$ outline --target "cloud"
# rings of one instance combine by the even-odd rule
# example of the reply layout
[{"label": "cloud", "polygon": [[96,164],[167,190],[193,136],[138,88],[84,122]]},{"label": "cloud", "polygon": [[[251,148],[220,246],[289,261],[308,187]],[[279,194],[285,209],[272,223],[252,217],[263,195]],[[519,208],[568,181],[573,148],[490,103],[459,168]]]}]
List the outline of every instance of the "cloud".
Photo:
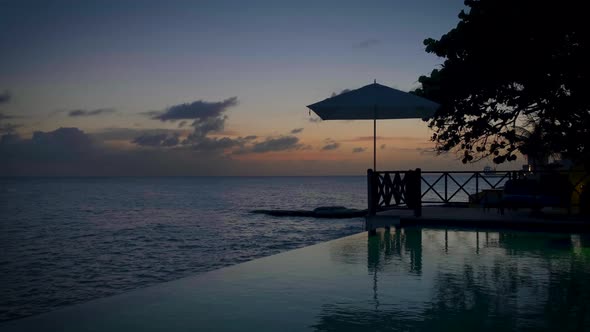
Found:
[{"label": "cloud", "polygon": [[230,147],[243,145],[245,139],[233,139],[228,137],[220,138],[211,138],[207,136],[211,133],[218,133],[223,131],[225,127],[225,123],[228,117],[222,113],[230,107],[236,106],[238,103],[237,97],[233,97],[217,102],[209,102],[201,100],[172,106],[162,111],[150,111],[141,113],[148,115],[153,119],[164,121],[180,121],[177,127],[181,128],[187,125],[189,120],[193,120],[191,125],[193,130],[181,143],[178,136],[163,136],[160,134],[135,138],[134,143],[146,146],[172,146],[180,144],[187,146],[191,146],[194,150],[203,151],[219,151]]},{"label": "cloud", "polygon": [[382,43],[382,41],[378,39],[365,39],[367,40],[363,40],[353,45],[354,48],[368,48],[376,46]]},{"label": "cloud", "polygon": [[164,112],[163,111],[151,110],[149,111],[147,111],[139,112],[140,115],[145,115],[151,117],[155,117],[160,115]]},{"label": "cloud", "polygon": [[237,97],[232,97],[219,102],[209,102],[201,100],[195,101],[191,103],[186,103],[173,106],[158,114],[153,115],[152,118],[164,121],[171,121],[191,119],[202,119],[214,117],[218,117],[230,107],[236,106],[238,103]]},{"label": "cloud", "polygon": [[196,142],[191,142],[191,149],[202,152],[219,152],[231,148],[238,146],[242,146],[245,144],[245,140],[241,138],[233,139],[228,137],[216,138],[210,138],[206,137]]},{"label": "cloud", "polygon": [[[133,149],[121,149],[116,146],[101,144],[89,135],[77,128],[62,128],[47,132],[35,132],[32,138],[25,139],[13,134],[5,134],[0,137],[0,175],[83,176],[140,175],[144,176],[157,175],[205,175],[209,174],[222,175],[233,174],[242,170],[246,172],[255,170],[256,166],[249,166],[245,168],[236,161],[219,154],[208,152],[199,152],[189,147],[179,146],[171,148]],[[171,144],[163,140],[162,145]]]},{"label": "cloud", "polygon": [[164,140],[163,141],[161,145],[165,147],[170,147],[175,146],[179,144],[179,137],[177,136],[172,136],[170,137],[169,137]]},{"label": "cloud", "polygon": [[185,131],[177,129],[150,129],[128,128],[106,128],[96,132],[88,134],[93,138],[99,141],[131,141],[135,139],[140,136],[149,135],[158,135],[163,134],[169,136],[179,135],[185,132]]},{"label": "cloud", "polygon": [[5,120],[19,118],[18,116],[9,115],[3,114],[5,113],[0,113],[0,121]]},{"label": "cloud", "polygon": [[191,145],[198,150],[219,150],[231,146],[239,145],[239,142],[234,142],[233,139],[228,138],[225,140],[221,141],[221,139],[213,139],[206,136],[212,132],[221,132],[224,128],[227,116],[220,116],[218,117],[209,117],[195,120],[192,125],[193,127],[193,132],[187,136],[185,140],[181,143],[184,145]]},{"label": "cloud", "polygon": [[[190,119],[192,131],[187,134],[186,130],[173,129],[151,130],[143,130],[127,128],[113,128],[109,130],[93,134],[93,136],[105,140],[125,139],[138,146],[155,148],[166,147],[178,149],[182,148],[205,153],[211,153],[218,156],[228,156],[232,154],[259,153],[305,148],[295,136],[285,136],[270,138],[257,142],[258,136],[250,135],[243,137],[210,137],[214,133],[218,134],[222,133],[226,134],[225,126],[228,116],[223,114],[227,108],[237,105],[237,98],[233,97],[219,102],[206,102],[202,100],[185,104],[176,105],[159,112],[150,111],[143,113],[162,121],[180,121],[180,126],[185,127]],[[291,133],[300,133],[304,128],[295,128]]]},{"label": "cloud", "polygon": [[312,123],[317,123],[322,121],[322,119],[316,116],[314,117],[312,117],[308,118],[308,121]]},{"label": "cloud", "polygon": [[[0,134],[10,134],[14,133],[17,128],[22,127],[22,125],[20,124],[9,123],[5,123],[5,120],[10,120],[20,118],[22,117],[18,116],[17,116],[5,114],[0,112]],[[5,93],[0,93],[0,103],[5,103],[9,101],[11,97],[10,93],[7,91],[3,92]]]},{"label": "cloud", "polygon": [[205,136],[211,132],[217,132],[222,131],[225,127],[225,121],[227,120],[227,116],[219,116],[217,117],[209,117],[195,120],[192,125],[194,129],[193,135],[201,137]]},{"label": "cloud", "polygon": [[16,129],[21,127],[24,125],[7,123],[5,124],[0,124],[0,134],[9,134],[14,133]]},{"label": "cloud", "polygon": [[12,99],[12,97],[11,93],[7,90],[4,90],[6,91],[0,93],[0,104],[7,103]]},{"label": "cloud", "polygon": [[[294,136],[282,136],[259,139],[247,136],[234,138],[204,138],[196,145],[185,145],[181,143],[171,147],[131,148],[127,145],[103,144],[95,136],[87,134],[77,128],[62,128],[52,131],[34,133],[32,138],[24,138],[14,134],[0,135],[0,176],[130,176],[233,175],[310,175],[332,174],[345,175],[357,174],[367,165],[356,157],[347,162],[337,158],[312,159],[308,156],[304,158],[292,150],[303,150],[309,148]],[[444,164],[439,160],[433,159],[433,155],[425,155],[415,152],[419,160],[401,160],[396,168],[402,169],[415,168],[426,163],[430,169],[456,169],[457,161],[450,158],[443,160]],[[253,155],[238,158],[236,151],[244,151]],[[263,152],[290,151],[276,155],[271,154],[261,156]],[[172,144],[176,142],[165,143],[161,140],[160,145]],[[318,150],[311,154],[322,155]],[[256,155],[253,150],[261,152]]]},{"label": "cloud", "polygon": [[36,144],[43,145],[50,145],[54,144],[59,145],[66,145],[70,147],[77,147],[84,148],[92,145],[92,139],[81,130],[77,128],[73,127],[69,128],[63,127],[58,129],[51,132],[47,132],[37,131],[33,134],[31,141]]},{"label": "cloud", "polygon": [[254,144],[251,151],[257,153],[261,153],[275,151],[280,151],[297,149],[303,147],[299,143],[299,138],[292,136],[284,136],[276,138],[268,138],[264,141]]},{"label": "cloud", "polygon": [[265,140],[256,142],[249,142],[256,136],[247,136],[241,140],[241,146],[242,147],[232,152],[236,155],[251,153],[262,153],[284,151],[305,149],[307,147],[300,143],[299,138],[292,136],[268,137]]},{"label": "cloud", "polygon": [[334,142],[323,146],[323,147],[320,149],[324,151],[335,150],[339,148],[340,144],[336,142]]},{"label": "cloud", "polygon": [[0,146],[0,155],[3,162],[0,166],[12,165],[22,163],[36,163],[38,167],[43,167],[45,163],[68,163],[92,154],[95,149],[96,144],[89,136],[77,128],[60,128],[50,132],[35,131],[31,139],[21,139],[19,136],[12,134],[3,135]]},{"label": "cloud", "polygon": [[360,153],[366,151],[366,148],[362,147],[357,147],[353,148],[352,152],[355,153]]},{"label": "cloud", "polygon": [[291,134],[296,134],[300,133],[305,129],[303,128],[297,128],[292,130],[291,129]]},{"label": "cloud", "polygon": [[[6,133],[1,136],[0,137],[0,156],[2,156],[3,148],[3,146],[12,145],[19,142],[21,140],[19,136],[16,134],[10,133]],[[1,167],[2,163],[0,163]]]},{"label": "cloud", "polygon": [[380,147],[381,151],[382,150],[386,148],[386,144],[382,144]]},{"label": "cloud", "polygon": [[132,142],[140,146],[155,147],[171,147],[175,146],[179,144],[179,134],[177,133],[170,135],[166,133],[161,134],[155,134],[151,135],[145,134],[141,136],[135,138]]},{"label": "cloud", "polygon": [[67,111],[69,117],[77,117],[96,116],[106,114],[115,113],[116,111],[115,109],[109,108],[101,108],[103,109],[87,110],[79,109]]}]

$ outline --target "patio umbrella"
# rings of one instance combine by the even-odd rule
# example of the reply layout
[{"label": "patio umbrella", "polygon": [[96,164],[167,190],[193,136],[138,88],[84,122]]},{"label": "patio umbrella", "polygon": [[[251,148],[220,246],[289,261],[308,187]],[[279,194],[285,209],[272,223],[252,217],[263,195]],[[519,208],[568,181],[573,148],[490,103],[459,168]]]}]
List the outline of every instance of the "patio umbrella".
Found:
[{"label": "patio umbrella", "polygon": [[426,118],[431,117],[439,105],[436,103],[418,96],[382,85],[375,82],[358,89],[347,92],[341,94],[307,106],[307,107],[313,111],[323,120],[373,120],[374,124],[374,147],[373,170],[376,170],[376,119],[403,119]]}]

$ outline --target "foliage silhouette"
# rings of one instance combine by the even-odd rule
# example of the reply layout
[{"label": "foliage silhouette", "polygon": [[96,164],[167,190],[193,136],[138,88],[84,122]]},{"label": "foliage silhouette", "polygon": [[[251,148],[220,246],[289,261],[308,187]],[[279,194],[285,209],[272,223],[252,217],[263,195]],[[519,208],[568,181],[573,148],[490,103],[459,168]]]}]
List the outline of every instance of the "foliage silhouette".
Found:
[{"label": "foliage silhouette", "polygon": [[517,153],[531,147],[529,138],[537,135],[518,135],[523,130],[542,133],[544,151],[535,151],[536,154],[558,154],[576,161],[588,161],[590,136],[590,100],[586,95],[590,70],[589,29],[586,29],[584,3],[575,1],[551,2],[524,0],[466,0],[464,4],[471,9],[459,13],[460,20],[457,26],[437,40],[430,38],[425,40],[426,51],[444,58],[443,66],[418,79],[422,86],[414,92],[442,105],[428,124],[435,131],[432,137],[438,152],[458,151],[464,163],[477,161],[492,156],[495,163],[517,160]]}]

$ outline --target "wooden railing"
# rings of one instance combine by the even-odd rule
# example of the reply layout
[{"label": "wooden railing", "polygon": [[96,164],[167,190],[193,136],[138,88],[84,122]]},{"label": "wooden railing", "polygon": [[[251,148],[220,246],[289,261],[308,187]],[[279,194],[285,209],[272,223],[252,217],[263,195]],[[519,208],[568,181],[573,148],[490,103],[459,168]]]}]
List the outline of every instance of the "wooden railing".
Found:
[{"label": "wooden railing", "polygon": [[[440,171],[430,171],[422,173],[421,181],[425,186],[425,190],[421,193],[422,202],[431,204],[442,203],[448,204],[454,202],[469,203],[469,197],[476,195],[484,189],[498,189],[502,187],[507,180],[521,178],[524,174],[520,171],[508,171],[489,173],[474,171],[454,171],[450,172]],[[467,185],[471,185],[472,190],[468,190]],[[462,193],[466,196],[459,197]]]},{"label": "wooden railing", "polygon": [[421,216],[421,170],[417,169],[413,171],[374,172],[370,168],[367,172],[368,186],[368,209],[369,215],[375,215],[377,211],[383,210],[394,207],[403,207],[414,210],[416,216]]},{"label": "wooden railing", "polygon": [[369,215],[373,215],[380,211],[395,208],[402,208],[413,209],[416,216],[421,215],[422,204],[468,204],[478,197],[483,190],[490,189],[501,189],[508,180],[519,179],[536,175],[551,174],[567,174],[572,186],[572,195],[579,197],[582,193],[582,184],[590,180],[590,173],[581,171],[538,171],[534,172],[518,171],[500,171],[492,173],[473,171],[423,171],[419,169],[406,171],[383,171],[375,172],[369,169],[367,174],[368,184],[368,207]]}]

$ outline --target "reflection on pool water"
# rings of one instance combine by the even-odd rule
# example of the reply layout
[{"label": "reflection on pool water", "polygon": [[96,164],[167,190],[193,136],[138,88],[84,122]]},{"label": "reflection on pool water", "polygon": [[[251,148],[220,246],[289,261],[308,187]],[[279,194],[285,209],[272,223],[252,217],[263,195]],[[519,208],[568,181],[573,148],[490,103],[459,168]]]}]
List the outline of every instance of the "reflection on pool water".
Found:
[{"label": "reflection on pool water", "polygon": [[348,303],[327,303],[323,305],[314,328],[323,331],[350,330],[393,330],[452,331],[487,330],[494,331],[517,330],[589,330],[590,323],[590,235],[484,231],[471,231],[411,228],[388,231],[368,239],[366,250],[352,247],[344,241],[332,243],[331,258],[345,264],[357,264],[366,260],[367,273],[373,277],[373,297],[364,301],[355,301]]},{"label": "reflection on pool water", "polygon": [[0,330],[34,330],[38,328],[78,331],[109,330],[206,330],[218,331],[241,330],[272,331],[283,330],[348,331],[421,331],[590,330],[590,234],[553,234],[532,232],[452,230],[408,227],[379,232],[377,236],[369,237],[364,233],[268,257],[183,279],[0,325]]}]

